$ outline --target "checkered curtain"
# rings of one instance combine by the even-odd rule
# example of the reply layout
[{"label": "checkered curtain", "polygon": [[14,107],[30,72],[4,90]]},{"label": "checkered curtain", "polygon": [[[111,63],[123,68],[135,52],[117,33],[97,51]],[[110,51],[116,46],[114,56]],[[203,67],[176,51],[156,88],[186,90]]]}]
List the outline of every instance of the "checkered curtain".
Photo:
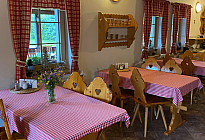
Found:
[{"label": "checkered curtain", "polygon": [[145,0],[144,7],[144,44],[145,42],[144,47],[144,49],[142,53],[142,58],[148,59],[146,58],[148,58],[147,49],[148,51],[148,46],[150,35],[152,20],[152,0]]},{"label": "checkered curtain", "polygon": [[65,10],[65,4],[64,0],[32,0],[33,2],[32,7],[37,8],[49,8],[58,9]]},{"label": "checkered curtain", "polygon": [[187,12],[186,10],[187,13],[186,18],[187,18],[186,25],[186,41],[185,46],[188,46],[189,44],[189,36],[190,26],[191,12],[191,5],[187,5],[187,10],[186,8]]},{"label": "checkered curtain", "polygon": [[163,12],[162,19],[161,34],[161,45],[162,43],[161,50],[161,54],[166,54],[166,48],[165,50],[167,36],[168,28],[169,11],[170,2],[169,1],[165,1],[163,4]]},{"label": "checkered curtain", "polygon": [[13,40],[14,48],[16,56],[16,80],[20,79],[21,78],[26,78],[25,70],[25,66],[27,57],[30,39],[30,30],[31,12],[31,4],[32,4],[31,0],[9,0],[9,4],[10,16],[11,29]]},{"label": "checkered curtain", "polygon": [[180,3],[180,11],[179,18],[186,18],[187,6],[186,4]]},{"label": "checkered curtain", "polygon": [[165,0],[152,0],[152,9],[153,13],[152,11],[152,16],[158,16],[162,17],[164,4]]},{"label": "checkered curtain", "polygon": [[68,20],[69,35],[70,37],[70,43],[72,54],[72,59],[71,72],[73,71],[77,71],[79,70],[78,65],[78,51],[79,47],[80,29],[80,0],[9,0],[10,19],[11,25],[11,29],[12,33],[15,52],[17,61],[16,62],[16,80],[20,79],[21,78],[26,78],[25,70],[25,66],[29,47],[30,37],[30,33],[31,11],[31,7],[40,8],[51,8],[65,10],[66,8]]},{"label": "checkered curtain", "polygon": [[175,3],[173,7],[174,13],[173,29],[173,41],[171,51],[172,54],[176,54],[176,42],[177,38],[178,26],[179,21],[180,9],[180,4],[179,3]]},{"label": "checkered curtain", "polygon": [[70,43],[72,55],[71,60],[72,58],[71,70],[72,71],[70,72],[79,71],[78,62],[78,53],[79,49],[80,33],[80,0],[66,0],[66,8],[67,14],[68,26],[70,41]]}]

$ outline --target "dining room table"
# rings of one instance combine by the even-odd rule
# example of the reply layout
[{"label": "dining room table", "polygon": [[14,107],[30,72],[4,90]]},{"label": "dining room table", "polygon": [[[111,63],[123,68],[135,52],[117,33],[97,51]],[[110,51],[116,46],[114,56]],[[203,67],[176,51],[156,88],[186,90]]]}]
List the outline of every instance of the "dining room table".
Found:
[{"label": "dining room table", "polygon": [[[158,71],[139,68],[137,68],[139,71],[146,85],[145,90],[146,93],[162,97],[168,98],[172,98],[172,104],[173,102],[172,111],[172,119],[170,123],[169,128],[165,133],[167,135],[171,133],[172,132],[183,123],[185,122],[181,117],[179,113],[179,111],[176,112],[175,110],[180,110],[180,104],[181,106],[183,100],[183,96],[187,95],[188,93],[193,92],[194,89],[197,88],[201,89],[203,87],[201,82],[199,78],[189,76],[170,73]],[[122,72],[118,72],[120,79],[120,81],[119,86],[125,88],[134,90],[133,84],[132,86],[130,79],[132,72],[132,70],[137,67],[129,67],[129,71]],[[111,84],[111,82],[109,78],[109,69],[106,69],[98,71],[98,76],[102,77],[107,84]],[[173,107],[176,109],[173,111]]]},{"label": "dining room table", "polygon": [[[205,76],[205,61],[193,60],[192,61],[193,65],[194,63],[195,68],[193,72],[193,74],[198,75]],[[181,62],[184,60],[180,58],[171,58],[174,59],[179,66],[181,66]],[[160,66],[161,68],[163,65],[163,60],[157,60],[157,62]]]},{"label": "dining room table", "polygon": [[89,134],[93,133],[98,132],[111,125],[120,121],[124,121],[126,126],[128,127],[130,123],[130,118],[126,110],[120,108],[85,95],[57,86],[55,87],[56,101],[52,104],[48,103],[47,90],[42,86],[40,90],[33,93],[27,94],[16,94],[12,93],[9,89],[0,90],[0,98],[3,99],[4,104],[7,116],[10,129],[11,132],[15,131],[21,133],[26,139],[31,140],[37,139],[38,140],[62,140],[66,139],[71,140],[75,140],[83,137]]}]

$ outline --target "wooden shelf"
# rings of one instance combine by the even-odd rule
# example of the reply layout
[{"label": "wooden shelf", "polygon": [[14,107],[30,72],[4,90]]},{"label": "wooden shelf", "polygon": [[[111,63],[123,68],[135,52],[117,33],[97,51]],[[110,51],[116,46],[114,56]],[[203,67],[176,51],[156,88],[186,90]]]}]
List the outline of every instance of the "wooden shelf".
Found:
[{"label": "wooden shelf", "polygon": [[127,46],[128,44],[128,42],[115,42],[113,43],[105,43],[104,46],[105,48],[110,47],[123,46]]},{"label": "wooden shelf", "polygon": [[132,28],[134,26],[128,25],[123,25],[119,26],[121,25],[118,26],[108,25],[109,28],[130,28],[128,27]]},{"label": "wooden shelf", "polygon": [[[132,15],[128,14],[128,15],[108,14],[104,14],[100,12],[98,12],[98,50],[101,51],[103,47],[104,48],[111,47],[123,46],[127,46],[127,48],[129,48],[133,42],[135,38],[135,33],[137,29],[137,24]],[[107,39],[107,33],[109,28],[127,28],[127,34],[125,34],[127,38],[111,39]]]},{"label": "wooden shelf", "polygon": [[126,39],[128,38],[122,38],[120,39],[107,39],[106,42],[111,41],[120,41],[123,40],[121,41],[126,40],[134,40],[135,38]]}]

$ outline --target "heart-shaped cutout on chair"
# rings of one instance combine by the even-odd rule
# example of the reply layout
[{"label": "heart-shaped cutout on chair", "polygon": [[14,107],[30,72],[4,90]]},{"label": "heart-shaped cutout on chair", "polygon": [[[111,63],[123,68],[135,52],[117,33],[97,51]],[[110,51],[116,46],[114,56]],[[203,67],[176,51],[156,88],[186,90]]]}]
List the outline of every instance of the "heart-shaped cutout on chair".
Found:
[{"label": "heart-shaped cutout on chair", "polygon": [[96,94],[99,95],[101,93],[101,89],[95,89]]},{"label": "heart-shaped cutout on chair", "polygon": [[78,84],[78,83],[73,82],[74,89],[75,88],[76,88]]},{"label": "heart-shaped cutout on chair", "polygon": [[151,69],[153,65],[149,65],[149,66]]},{"label": "heart-shaped cutout on chair", "polygon": [[169,70],[172,71],[175,69],[173,67],[169,67]]}]

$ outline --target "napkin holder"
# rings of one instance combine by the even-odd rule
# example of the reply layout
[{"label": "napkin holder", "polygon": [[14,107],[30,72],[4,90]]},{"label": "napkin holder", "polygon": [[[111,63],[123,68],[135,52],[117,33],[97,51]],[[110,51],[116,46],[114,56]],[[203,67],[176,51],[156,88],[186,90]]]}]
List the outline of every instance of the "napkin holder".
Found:
[{"label": "napkin holder", "polygon": [[19,86],[22,87],[23,87],[23,83],[25,83],[25,81],[28,85],[28,87],[33,88],[37,88],[37,80],[33,79],[19,79]]},{"label": "napkin holder", "polygon": [[118,71],[129,71],[128,64],[129,63],[118,63],[116,64],[117,70]]}]

